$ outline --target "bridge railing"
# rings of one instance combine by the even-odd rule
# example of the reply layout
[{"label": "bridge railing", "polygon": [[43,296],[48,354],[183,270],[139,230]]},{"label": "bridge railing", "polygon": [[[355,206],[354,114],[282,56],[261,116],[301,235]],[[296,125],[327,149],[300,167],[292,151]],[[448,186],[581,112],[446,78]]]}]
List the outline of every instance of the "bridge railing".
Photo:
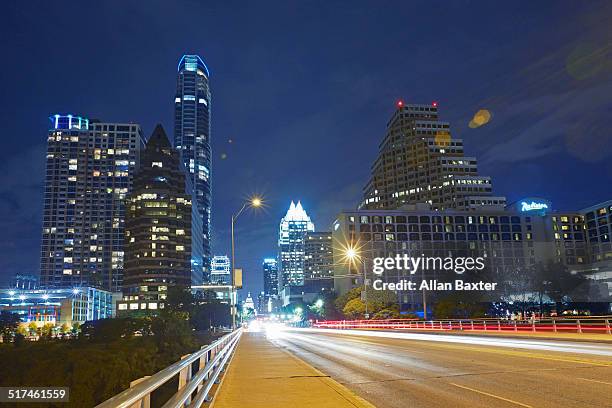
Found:
[{"label": "bridge railing", "polygon": [[353,320],[317,321],[312,324],[313,327],[339,329],[377,329],[433,331],[485,331],[508,332],[542,332],[565,333],[590,333],[611,334],[612,318],[559,319],[510,320],[498,319],[473,319],[433,320],[399,319],[375,320]]},{"label": "bridge railing", "polygon": [[[242,333],[242,328],[226,335],[198,351],[183,357],[177,362],[151,376],[132,381],[130,388],[96,406],[96,408],[149,408],[151,403],[151,394],[156,390],[178,375],[178,391],[164,404],[162,408],[171,408],[186,407],[195,408],[210,400],[209,394],[213,386],[218,380],[234,350]],[[193,366],[197,363],[197,372],[194,373]]]}]

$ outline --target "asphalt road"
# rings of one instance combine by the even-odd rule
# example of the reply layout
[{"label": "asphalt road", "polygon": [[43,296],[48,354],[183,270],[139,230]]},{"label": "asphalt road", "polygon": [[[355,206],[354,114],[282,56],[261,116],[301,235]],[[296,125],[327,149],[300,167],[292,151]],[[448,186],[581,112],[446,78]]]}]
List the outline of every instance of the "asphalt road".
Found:
[{"label": "asphalt road", "polygon": [[343,332],[314,329],[297,329],[270,332],[268,338],[278,346],[284,348],[349,388],[379,408],[436,407],[494,407],[498,408],[511,407],[612,407],[612,344],[561,341],[422,334],[348,331]]}]

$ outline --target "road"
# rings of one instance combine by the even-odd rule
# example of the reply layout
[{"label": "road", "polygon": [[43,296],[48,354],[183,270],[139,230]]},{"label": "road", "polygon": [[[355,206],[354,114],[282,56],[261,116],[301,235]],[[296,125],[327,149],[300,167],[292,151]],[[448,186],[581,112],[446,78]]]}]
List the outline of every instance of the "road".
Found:
[{"label": "road", "polygon": [[314,329],[270,331],[268,338],[275,344],[289,351],[352,390],[379,408],[436,407],[516,407],[612,407],[612,344],[542,340],[501,338],[496,337],[361,331],[341,331]]}]

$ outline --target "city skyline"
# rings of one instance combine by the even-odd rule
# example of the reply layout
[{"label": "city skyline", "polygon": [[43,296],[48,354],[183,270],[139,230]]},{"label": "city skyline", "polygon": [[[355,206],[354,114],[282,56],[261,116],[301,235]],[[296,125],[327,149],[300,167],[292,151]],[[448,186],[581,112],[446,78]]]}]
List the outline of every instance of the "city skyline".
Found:
[{"label": "city skyline", "polygon": [[[610,142],[602,125],[609,102],[603,98],[610,91],[609,69],[589,70],[572,62],[578,55],[610,37],[596,22],[597,4],[565,6],[564,11],[579,17],[553,34],[562,36],[563,46],[549,51],[552,34],[546,32],[566,15],[543,6],[531,5],[529,19],[510,6],[501,7],[510,12],[519,29],[542,34],[539,41],[508,28],[494,26],[501,14],[487,7],[466,18],[491,31],[491,39],[477,38],[469,31],[433,54],[450,53],[459,63],[449,79],[435,76],[446,72],[430,61],[398,55],[401,66],[410,65],[413,78],[406,80],[400,70],[381,60],[373,45],[386,39],[404,55],[415,49],[395,38],[396,29],[376,30],[365,44],[367,58],[357,59],[358,50],[341,48],[342,36],[325,21],[319,26],[333,40],[319,51],[306,47],[315,58],[296,60],[284,42],[274,47],[263,44],[279,30],[276,26],[267,28],[249,45],[229,54],[212,39],[199,46],[182,31],[162,45],[163,52],[147,54],[146,48],[111,73],[88,77],[85,62],[71,61],[75,70],[68,75],[48,44],[34,47],[34,53],[53,63],[45,74],[46,84],[24,85],[23,76],[32,72],[24,49],[9,48],[7,58],[23,62],[6,70],[13,78],[1,100],[6,113],[15,119],[4,122],[6,135],[21,135],[7,140],[4,169],[3,204],[6,210],[17,209],[15,219],[1,219],[9,238],[3,243],[0,282],[8,283],[14,273],[39,273],[34,259],[39,252],[42,223],[42,186],[47,115],[56,112],[73,112],[114,121],[139,123],[148,135],[159,118],[170,129],[172,113],[171,103],[177,59],[186,52],[202,55],[215,75],[214,164],[213,182],[216,186],[213,207],[213,254],[229,252],[229,212],[254,190],[265,193],[268,211],[242,219],[237,232],[237,266],[245,268],[245,290],[258,294],[263,286],[260,261],[275,253],[276,226],[290,198],[301,198],[316,225],[326,231],[337,212],[357,206],[387,120],[397,100],[418,103],[437,101],[457,136],[467,140],[469,154],[480,158],[480,171],[495,180],[495,193],[507,196],[509,202],[521,197],[540,196],[551,200],[556,209],[583,208],[607,199],[612,174],[605,164],[610,154],[601,147]],[[320,93],[296,86],[315,70],[326,89]],[[490,123],[475,129],[467,126],[475,113],[484,107],[493,113]],[[95,56],[114,44],[117,37],[112,37],[95,52],[83,50],[80,59],[106,64]],[[357,7],[352,20],[343,22],[346,29],[370,20]],[[139,64],[146,64],[148,73],[128,84]],[[35,103],[23,113],[11,111],[16,104],[28,105],[25,98]],[[440,12],[441,23],[448,22],[456,7]],[[438,46],[446,33],[432,32],[430,41]],[[516,56],[529,39],[533,54]],[[280,59],[262,64],[260,54],[277,55]],[[281,9],[276,12],[293,21],[292,9]],[[300,26],[289,37],[300,40],[305,26]],[[509,84],[541,96],[535,100]],[[51,33],[51,39],[62,44],[61,33]],[[24,45],[30,45],[34,39],[18,35]],[[521,68],[521,74],[497,75],[511,70]],[[397,21],[387,12],[379,12],[389,22]],[[357,62],[353,74],[342,67]],[[256,86],[249,81],[254,72],[259,74]],[[3,30],[21,31],[10,22]],[[490,50],[497,43],[506,44],[501,50]],[[19,258],[14,254],[16,247],[25,249]],[[55,15],[51,8],[36,12]],[[250,62],[239,65],[241,55]],[[127,47],[119,47],[118,52],[127,54]],[[12,17],[23,12],[10,9]],[[222,38],[232,45],[236,38]],[[297,68],[287,75],[286,67]],[[477,50],[469,47],[476,40]],[[320,67],[316,59],[327,62]],[[597,109],[588,108],[590,100]],[[124,101],[117,101],[120,91]],[[550,96],[560,96],[560,103]]]}]

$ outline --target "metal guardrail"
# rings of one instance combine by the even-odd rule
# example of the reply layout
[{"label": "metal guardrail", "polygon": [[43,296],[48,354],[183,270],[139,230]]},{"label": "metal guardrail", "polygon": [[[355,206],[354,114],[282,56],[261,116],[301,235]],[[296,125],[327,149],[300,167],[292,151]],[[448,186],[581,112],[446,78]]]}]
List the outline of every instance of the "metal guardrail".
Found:
[{"label": "metal guardrail", "polygon": [[[177,362],[151,376],[132,381],[129,388],[95,407],[96,408],[150,408],[151,393],[178,375],[179,376],[178,391],[164,404],[162,408],[175,408],[182,407],[197,408],[210,399],[209,394],[214,384],[218,382],[219,376],[224,369],[242,334],[241,328],[226,335],[198,351],[183,357]],[[198,361],[198,371],[193,375],[193,364]]]},{"label": "metal guardrail", "polygon": [[312,324],[312,327],[338,329],[382,329],[405,330],[460,331],[532,332],[567,333],[590,333],[611,334],[612,318],[588,318],[584,319],[560,319],[526,320],[481,319],[465,320],[429,320],[429,321],[401,319],[375,320],[358,320],[318,321]]}]

